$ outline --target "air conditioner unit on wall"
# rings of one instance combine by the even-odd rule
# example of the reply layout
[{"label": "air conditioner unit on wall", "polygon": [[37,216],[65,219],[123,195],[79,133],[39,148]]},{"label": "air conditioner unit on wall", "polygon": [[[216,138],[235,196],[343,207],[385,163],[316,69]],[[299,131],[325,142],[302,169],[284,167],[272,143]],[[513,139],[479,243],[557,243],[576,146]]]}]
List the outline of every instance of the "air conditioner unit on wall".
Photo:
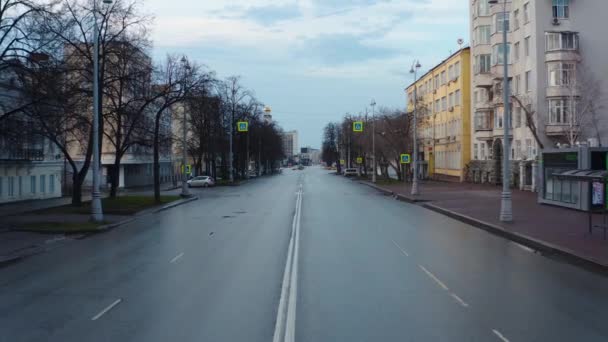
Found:
[{"label": "air conditioner unit on wall", "polygon": [[559,25],[560,25],[560,20],[557,18],[553,18],[552,23],[552,24],[556,26]]}]

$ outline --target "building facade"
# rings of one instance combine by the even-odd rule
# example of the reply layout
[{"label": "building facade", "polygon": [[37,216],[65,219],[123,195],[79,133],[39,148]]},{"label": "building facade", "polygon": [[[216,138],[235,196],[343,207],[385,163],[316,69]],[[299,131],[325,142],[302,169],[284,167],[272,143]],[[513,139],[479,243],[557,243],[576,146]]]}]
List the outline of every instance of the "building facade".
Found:
[{"label": "building facade", "polygon": [[[536,182],[537,159],[540,149],[584,144],[593,146],[598,144],[607,133],[608,123],[602,119],[601,107],[605,101],[605,90],[598,81],[608,78],[608,69],[602,64],[608,50],[603,29],[600,15],[608,9],[608,2],[600,1],[590,4],[586,2],[567,0],[511,0],[506,2],[506,12],[501,1],[493,5],[484,0],[471,0],[471,11],[472,83],[471,88],[474,117],[472,124],[473,137],[471,144],[473,159],[469,167],[468,177],[472,182],[502,184],[501,164],[505,155],[512,159],[511,185],[521,189],[538,190]],[[503,151],[503,130],[505,123],[503,97],[503,67],[506,62],[509,68],[508,81],[510,85],[511,127],[511,151]],[[502,29],[505,21],[507,25],[507,46],[503,45]],[[504,48],[508,54],[507,61],[502,60]]]},{"label": "building facade", "polygon": [[463,48],[458,51],[420,77],[418,81],[406,88],[408,99],[408,111],[412,112],[414,108],[414,87],[417,91],[418,140],[419,160],[421,161],[424,175],[431,178],[460,181],[464,181],[466,174],[465,168],[470,160],[470,122],[471,118],[470,95],[470,48]]},{"label": "building facade", "polygon": [[283,147],[286,158],[292,158],[296,156],[300,153],[298,138],[298,132],[295,130],[291,131],[283,132]]}]

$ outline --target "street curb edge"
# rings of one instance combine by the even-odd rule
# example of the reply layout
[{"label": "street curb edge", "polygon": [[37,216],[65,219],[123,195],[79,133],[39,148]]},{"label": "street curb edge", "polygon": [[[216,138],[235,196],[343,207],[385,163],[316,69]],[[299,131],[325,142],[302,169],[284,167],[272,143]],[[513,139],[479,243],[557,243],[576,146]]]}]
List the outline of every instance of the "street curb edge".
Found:
[{"label": "street curb edge", "polygon": [[510,231],[497,225],[476,219],[472,217],[449,210],[429,203],[421,204],[422,207],[444,215],[462,222],[484,230],[512,241],[543,252],[558,255],[564,257],[569,261],[575,264],[583,266],[597,271],[608,272],[608,265],[594,258],[579,254],[567,248],[562,247],[519,233]]}]

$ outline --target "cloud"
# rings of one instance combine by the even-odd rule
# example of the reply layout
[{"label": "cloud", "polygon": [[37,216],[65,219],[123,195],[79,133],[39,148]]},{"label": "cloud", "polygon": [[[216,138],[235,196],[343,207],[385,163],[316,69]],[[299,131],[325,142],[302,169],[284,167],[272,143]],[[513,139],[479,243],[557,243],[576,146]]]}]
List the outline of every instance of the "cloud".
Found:
[{"label": "cloud", "polygon": [[264,6],[252,7],[247,10],[244,15],[243,18],[252,20],[261,24],[267,25],[271,25],[281,21],[287,20],[295,18],[300,17],[302,14],[298,6],[294,5],[271,5],[269,6]]}]

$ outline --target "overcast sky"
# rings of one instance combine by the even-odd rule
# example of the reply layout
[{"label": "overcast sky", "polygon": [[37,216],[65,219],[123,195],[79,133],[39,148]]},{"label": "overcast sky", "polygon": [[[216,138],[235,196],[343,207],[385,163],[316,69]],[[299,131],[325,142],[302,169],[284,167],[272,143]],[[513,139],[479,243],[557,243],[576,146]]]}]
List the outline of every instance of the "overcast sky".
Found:
[{"label": "overcast sky", "polygon": [[184,53],[213,70],[222,78],[232,75],[240,75],[245,86],[254,90],[257,98],[273,108],[274,119],[286,130],[298,129],[300,136],[300,146],[320,147],[322,128],[328,121],[338,121],[346,112],[355,113],[364,111],[374,97],[379,106],[404,108],[405,104],[404,87],[414,80],[408,71],[414,59],[419,59],[424,69],[431,67],[458,49],[457,40],[462,37],[468,43],[468,1],[460,0],[159,0],[144,0],[144,10],[156,17],[153,34],[155,58],[161,58],[168,53]]}]

